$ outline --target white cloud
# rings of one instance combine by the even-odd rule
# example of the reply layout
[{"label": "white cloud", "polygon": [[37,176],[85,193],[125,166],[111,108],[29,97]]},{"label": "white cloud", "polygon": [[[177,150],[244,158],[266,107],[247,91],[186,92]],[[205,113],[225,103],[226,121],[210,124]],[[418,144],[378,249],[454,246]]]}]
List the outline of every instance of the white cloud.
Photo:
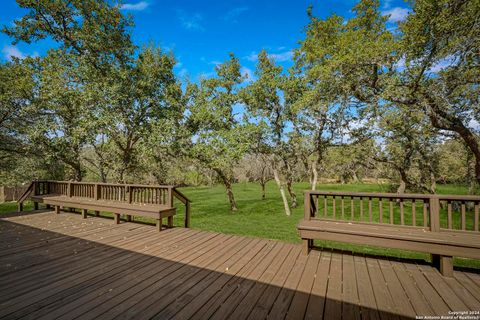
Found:
[{"label": "white cloud", "polygon": [[[269,53],[268,56],[269,58],[274,60],[277,62],[283,62],[292,60],[293,56],[293,51],[289,50],[290,51],[286,51],[277,53]],[[258,55],[256,52],[252,52],[252,53],[244,58],[250,61],[254,62],[258,60]]]},{"label": "white cloud", "polygon": [[242,67],[240,71],[241,75],[246,79],[243,81],[248,82],[250,82],[255,81],[255,77],[254,73],[250,68],[246,67]]},{"label": "white cloud", "polygon": [[269,54],[269,57],[275,60],[275,61],[282,62],[291,60],[293,57],[293,51],[285,51],[287,52]]},{"label": "white cloud", "polygon": [[452,56],[448,56],[438,61],[434,64],[432,65],[428,71],[431,72],[436,73],[442,71],[442,70],[451,66],[455,64],[456,60],[456,57]]},{"label": "white cloud", "polygon": [[26,56],[26,54],[20,51],[16,46],[6,45],[5,45],[2,50],[2,52],[4,55],[5,59],[11,61],[13,56],[14,57],[21,59],[24,59]]},{"label": "white cloud", "polygon": [[249,9],[248,7],[238,7],[230,10],[223,16],[223,20],[232,22],[237,23],[238,21],[236,18],[246,11],[250,10]]},{"label": "white cloud", "polygon": [[2,50],[5,60],[12,61],[13,56],[14,57],[19,59],[23,59],[29,56],[34,57],[38,57],[39,55],[37,51],[34,51],[34,52],[30,54],[22,52],[18,47],[11,45],[5,45]]},{"label": "white cloud", "polygon": [[189,74],[187,69],[186,68],[182,68],[178,73],[178,75],[182,78],[187,78]]},{"label": "white cloud", "polygon": [[390,8],[391,6],[392,0],[385,0],[384,3],[383,8],[386,9]]},{"label": "white cloud", "polygon": [[141,11],[145,10],[151,4],[145,1],[141,1],[137,3],[126,3],[121,5],[120,8],[122,10]]},{"label": "white cloud", "polygon": [[472,129],[477,131],[480,130],[480,122],[475,119],[471,119],[468,124],[468,127]]},{"label": "white cloud", "polygon": [[393,8],[388,10],[382,11],[383,16],[389,16],[388,21],[391,22],[397,22],[405,20],[408,15],[410,11],[408,8],[396,7]]},{"label": "white cloud", "polygon": [[187,30],[192,30],[203,31],[206,29],[200,24],[203,19],[202,15],[198,13],[190,14],[180,9],[181,10],[177,10],[177,14],[182,26]]}]

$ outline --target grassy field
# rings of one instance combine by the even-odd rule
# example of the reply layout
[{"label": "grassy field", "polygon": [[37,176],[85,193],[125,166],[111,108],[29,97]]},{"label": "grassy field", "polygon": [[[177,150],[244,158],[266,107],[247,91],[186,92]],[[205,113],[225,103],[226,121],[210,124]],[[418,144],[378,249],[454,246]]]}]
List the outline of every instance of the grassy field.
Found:
[{"label": "grassy field", "polygon": [[[193,201],[192,208],[191,227],[196,229],[220,232],[230,234],[242,235],[274,239],[295,243],[299,243],[300,239],[297,232],[296,225],[303,215],[303,190],[308,189],[308,183],[299,183],[294,186],[298,197],[299,206],[292,210],[292,216],[284,215],[283,207],[278,190],[273,182],[267,185],[267,196],[265,200],[261,200],[261,190],[259,185],[251,183],[240,183],[233,186],[239,210],[234,213],[230,213],[229,206],[224,187],[219,185],[211,187],[188,187],[180,190]],[[319,241],[315,244],[322,247],[331,247],[349,251],[380,255],[428,260],[429,256],[425,254],[409,252],[393,249],[378,248],[352,245],[343,243],[328,243]],[[368,184],[350,184],[346,185],[334,184],[321,184],[317,189],[332,191],[379,192],[386,192],[390,189],[388,185]],[[438,187],[438,192],[444,194],[467,194],[467,188],[460,186],[447,185]],[[466,259],[455,259],[456,265],[480,268],[480,262]],[[183,224],[183,214],[184,210],[181,203],[177,203],[178,214],[175,218],[175,224],[179,226]],[[16,203],[0,204],[0,213],[16,211]],[[378,215],[378,210],[374,210],[374,217]],[[107,212],[104,216],[111,217]],[[149,223],[148,219],[142,221]],[[409,210],[406,205],[405,210]]]}]

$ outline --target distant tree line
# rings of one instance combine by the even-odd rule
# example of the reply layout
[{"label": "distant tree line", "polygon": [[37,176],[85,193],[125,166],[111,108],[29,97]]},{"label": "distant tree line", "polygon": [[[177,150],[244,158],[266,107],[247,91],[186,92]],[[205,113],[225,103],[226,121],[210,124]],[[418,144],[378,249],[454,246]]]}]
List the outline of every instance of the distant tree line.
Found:
[{"label": "distant tree line", "polygon": [[395,185],[395,192],[435,192],[436,183],[467,183],[472,193],[476,192],[480,177],[479,113],[480,51],[480,6],[478,1],[440,0],[419,0],[411,2],[412,12],[395,29],[387,28],[388,16],[381,16],[379,0],[362,0],[353,7],[353,16],[349,20],[335,14],[325,18],[316,17],[308,7],[309,22],[294,54],[292,67],[285,70],[264,50],[259,53],[254,78],[242,76],[240,61],[234,54],[215,68],[215,75],[195,82],[181,82],[173,71],[176,61],[173,54],[153,45],[139,47],[131,40],[132,18],[121,14],[118,6],[106,1],[88,0],[54,1],[17,1],[30,12],[2,30],[17,43],[50,39],[57,43],[44,56],[13,59],[0,65],[0,184],[13,185],[37,178],[98,181],[164,183],[186,185],[222,183],[225,187],[232,211],[238,210],[231,184],[240,181],[251,181],[260,183],[265,199],[265,184],[271,180],[277,184],[287,214],[298,204],[293,182],[308,180],[313,190],[321,179],[332,179],[341,183],[386,179]]}]

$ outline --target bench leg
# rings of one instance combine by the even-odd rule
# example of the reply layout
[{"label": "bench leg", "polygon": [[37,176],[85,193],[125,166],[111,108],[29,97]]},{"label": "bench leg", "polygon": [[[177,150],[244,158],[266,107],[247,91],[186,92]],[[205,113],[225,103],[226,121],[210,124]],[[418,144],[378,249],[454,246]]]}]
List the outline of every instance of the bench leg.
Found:
[{"label": "bench leg", "polygon": [[126,220],[127,222],[131,222],[132,220],[132,216],[130,215],[126,215]]},{"label": "bench leg", "polygon": [[156,223],[156,226],[158,231],[162,231],[162,229],[163,219],[158,219]]},{"label": "bench leg", "polygon": [[55,214],[60,214],[60,207],[59,206],[55,206]]},{"label": "bench leg", "polygon": [[23,203],[19,203],[18,206],[18,212],[22,212],[23,210]]},{"label": "bench leg", "polygon": [[99,211],[94,211],[95,218],[96,217],[98,217],[100,213]]},{"label": "bench leg", "polygon": [[116,213],[112,214],[114,215],[114,222],[115,224],[119,224],[120,222],[120,215]]},{"label": "bench leg", "polygon": [[168,219],[168,226],[169,228],[173,228],[173,216],[169,216]]},{"label": "bench leg", "polygon": [[46,209],[51,209],[51,205],[49,204],[47,204],[46,207]]},{"label": "bench leg", "polygon": [[86,219],[87,217],[87,209],[82,209],[82,218]]},{"label": "bench leg", "polygon": [[310,239],[302,239],[302,245],[303,249],[302,247],[303,254],[308,255],[310,251],[311,245],[310,247],[311,241]]},{"label": "bench leg", "polygon": [[38,210],[39,209],[39,205],[38,202],[34,202],[34,210]]},{"label": "bench leg", "polygon": [[440,272],[443,276],[448,277],[453,277],[453,257],[449,256],[440,256],[439,267]]}]

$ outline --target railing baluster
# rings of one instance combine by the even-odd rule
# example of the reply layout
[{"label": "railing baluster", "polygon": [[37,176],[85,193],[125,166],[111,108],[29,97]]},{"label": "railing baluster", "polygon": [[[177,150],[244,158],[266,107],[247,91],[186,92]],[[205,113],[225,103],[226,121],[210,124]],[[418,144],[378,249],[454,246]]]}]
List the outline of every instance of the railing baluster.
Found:
[{"label": "railing baluster", "polygon": [[474,216],[474,231],[479,231],[479,202],[475,202],[474,205],[475,206],[474,211],[475,211]]},{"label": "railing baluster", "polygon": [[382,198],[379,198],[379,223],[383,223],[383,203]]},{"label": "railing baluster", "polygon": [[327,200],[327,196],[324,196],[324,217],[327,217],[327,204],[328,206]]},{"label": "railing baluster", "polygon": [[341,196],[341,217],[343,221],[344,219],[345,212],[344,203],[344,196]]},{"label": "railing baluster", "polygon": [[336,217],[336,198],[337,197],[333,196],[333,204],[332,209],[333,219],[337,218]]},{"label": "railing baluster", "polygon": [[390,224],[394,224],[394,218],[393,205],[392,198],[389,198],[389,206]]},{"label": "railing baluster", "polygon": [[354,198],[352,195],[351,200],[351,219],[353,222],[354,218],[354,210],[355,212],[354,207]]},{"label": "railing baluster", "polygon": [[412,226],[416,226],[416,202],[414,198],[411,203],[412,203]]},{"label": "railing baluster", "polygon": [[372,222],[372,217],[373,219],[372,212],[372,197],[369,197],[368,200],[368,206],[369,214],[368,212],[369,216],[369,222]]},{"label": "railing baluster", "polygon": [[363,221],[363,197],[360,197],[360,220]]},{"label": "railing baluster", "polygon": [[461,226],[462,230],[466,230],[466,206],[465,201],[462,201],[461,206]]},{"label": "railing baluster", "polygon": [[426,201],[424,199],[423,202],[423,225],[424,227],[428,227],[428,222],[427,207],[428,205]]},{"label": "railing baluster", "polygon": [[448,229],[452,229],[452,204],[450,200],[448,201],[447,202],[447,227]]},{"label": "railing baluster", "polygon": [[401,225],[404,225],[404,206],[403,199],[399,199],[400,201],[400,221]]}]

